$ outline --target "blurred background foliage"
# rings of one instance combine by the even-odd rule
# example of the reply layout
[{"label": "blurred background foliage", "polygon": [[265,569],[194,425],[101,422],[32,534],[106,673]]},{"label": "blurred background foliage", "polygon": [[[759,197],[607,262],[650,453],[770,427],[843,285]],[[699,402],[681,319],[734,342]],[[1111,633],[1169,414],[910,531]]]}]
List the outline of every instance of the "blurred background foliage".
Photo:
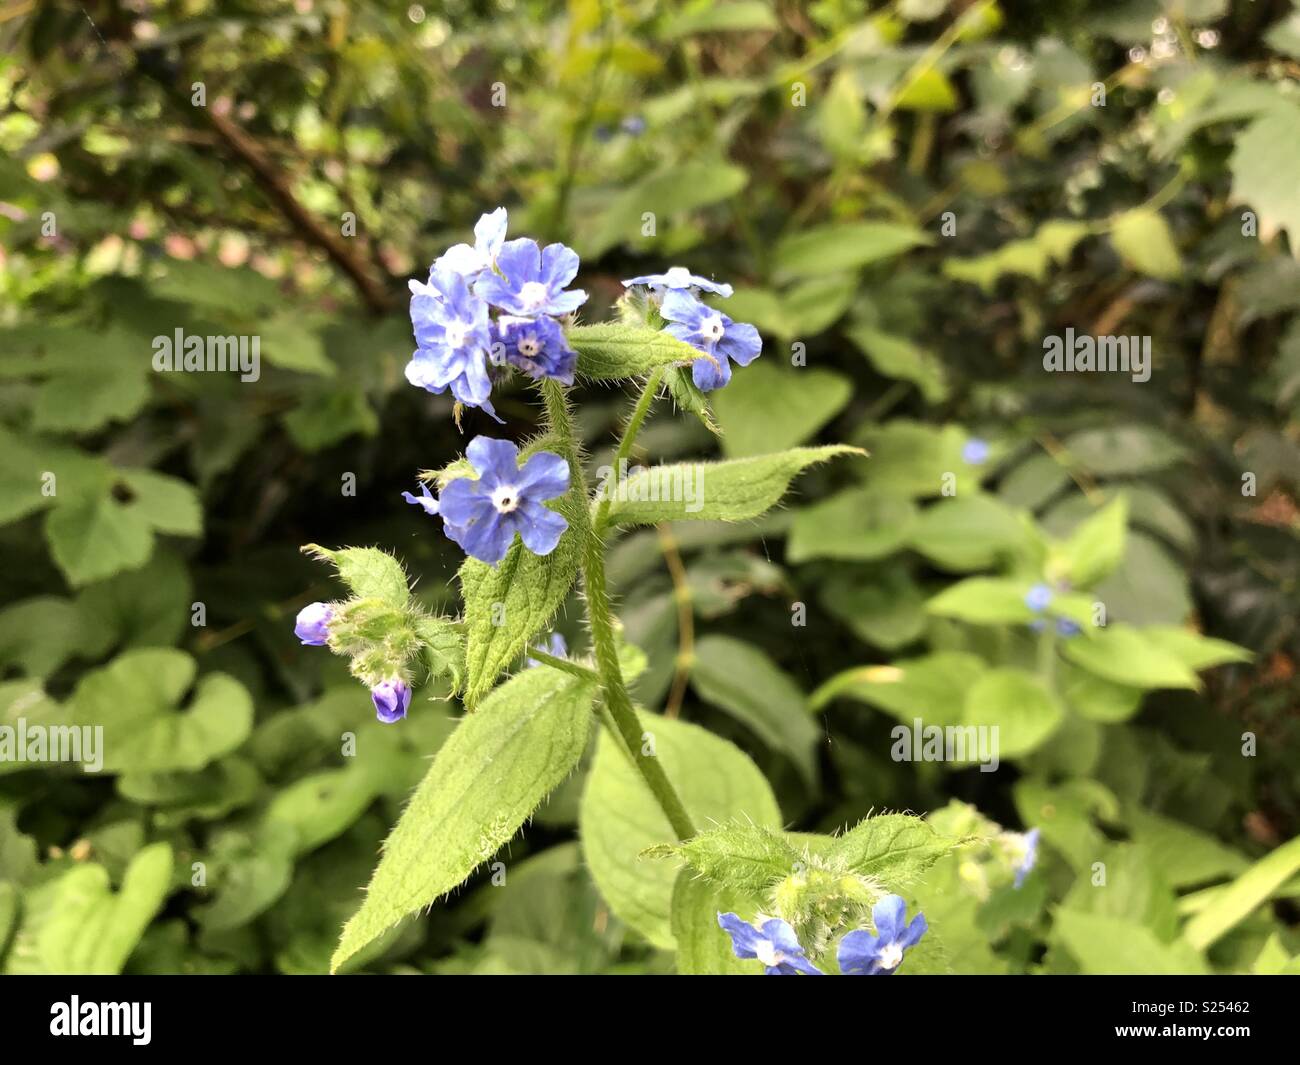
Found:
[{"label": "blurred background foliage", "polygon": [[[1145,946],[1134,966],[1184,968],[1173,936],[1225,879],[1300,831],[1296,511],[1300,401],[1300,11],[1287,0],[671,2],[55,2],[0,3],[0,546],[0,713],[6,721],[103,723],[112,741],[103,774],[0,764],[0,954],[8,971],[321,972],[392,821],[460,708],[421,699],[400,727],[383,727],[338,658],[298,647],[290,629],[299,606],[337,593],[299,544],[381,544],[399,552],[428,604],[453,606],[457,550],[399,493],[464,447],[449,402],[406,386],[401,370],[412,349],[404,287],[485,210],[506,204],[514,231],[565,240],[582,255],[588,321],[605,317],[625,278],[679,263],[738,286],[727,313],[762,330],[766,355],[714,398],[721,433],[665,409],[643,434],[642,458],[761,453],[812,440],[857,442],[873,457],[807,474],[788,507],[758,524],[652,529],[618,543],[611,567],[627,632],[650,656],[637,696],[736,741],[761,765],[791,827],[828,832],[881,808],[933,811],[957,800],[1010,827],[1042,827],[1041,869],[1020,892],[988,888],[975,861],[942,864],[922,901],[956,971],[1101,971],[1124,940]],[[1042,534],[1065,538],[1107,502],[1123,496],[1129,525],[1097,593],[1115,622],[1196,630],[1249,649],[1181,688],[1133,663],[1101,689],[1063,679],[1063,698],[995,711],[1013,745],[1000,772],[889,759],[891,725],[960,711],[968,690],[990,671],[1034,667],[1037,639],[1023,624],[974,625],[926,606],[969,574],[1025,575]],[[671,971],[672,957],[630,928],[595,887],[574,837],[581,773],[507,851],[504,890],[483,877],[352,964],[387,971]],[[1219,968],[1277,972],[1293,954],[1300,881],[1289,879],[1210,952]],[[153,372],[151,339],[175,331],[262,337],[262,377]],[[1041,340],[1066,331],[1152,337],[1152,376],[1044,373]],[[606,440],[628,397],[594,385],[578,396],[588,439]],[[536,414],[517,385],[496,403],[512,434],[526,433]],[[1090,863],[1101,853],[1123,890],[1089,892]],[[972,438],[989,444],[984,462],[962,458]],[[958,496],[941,499],[940,475],[954,470]],[[466,434],[493,429],[471,410]]]}]

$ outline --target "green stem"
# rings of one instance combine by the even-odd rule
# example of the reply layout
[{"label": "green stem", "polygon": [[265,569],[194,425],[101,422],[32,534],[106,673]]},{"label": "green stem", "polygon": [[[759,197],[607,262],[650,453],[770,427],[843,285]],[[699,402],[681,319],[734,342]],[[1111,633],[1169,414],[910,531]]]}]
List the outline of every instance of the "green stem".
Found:
[{"label": "green stem", "polygon": [[[587,488],[564,392],[556,382],[547,381],[541,386],[549,421],[570,465],[578,527],[571,530],[583,540],[582,569],[587,611],[606,715],[601,717],[616,741],[624,748],[681,842],[697,833],[681,799],[654,754],[645,755],[642,728],[621,671],[606,578],[603,543],[591,525],[587,503]],[[619,450],[630,449],[640,421],[644,421],[644,411],[635,428],[630,421]],[[653,389],[646,392],[653,398]]]},{"label": "green stem", "polygon": [[655,369],[649,376],[625,427],[614,458],[612,470],[602,498],[599,502],[593,525],[596,535],[602,535],[606,526],[609,512],[624,463],[629,459],[637,437],[656,396],[665,371],[661,366]]}]

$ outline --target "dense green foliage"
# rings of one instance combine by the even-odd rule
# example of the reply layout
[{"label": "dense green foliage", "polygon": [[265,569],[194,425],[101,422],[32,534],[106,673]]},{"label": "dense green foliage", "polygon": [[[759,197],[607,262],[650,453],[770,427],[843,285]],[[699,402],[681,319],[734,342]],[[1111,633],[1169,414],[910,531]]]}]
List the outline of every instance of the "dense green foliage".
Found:
[{"label": "dense green foliage", "polygon": [[[0,758],[0,970],[34,972],[387,972],[759,972],[733,956],[716,912],[781,912],[818,951],[882,884],[925,912],[931,930],[902,972],[1300,972],[1300,679],[1300,183],[1300,9],[1283,0],[685,2],[195,3],[22,4],[0,24],[0,581],[0,725],[104,727],[99,771]],[[563,501],[573,534],[545,559],[518,550],[497,570],[464,556],[402,492],[447,471],[477,432],[553,443],[560,421],[518,377],[493,396],[505,429],[403,380],[412,345],[405,284],[500,203],[514,231],[566,242],[582,255],[579,385],[568,393],[592,485],[644,377],[667,381],[632,455],[638,464],[710,461],[701,509],[675,501],[597,510],[634,710],[700,834],[681,841],[605,721],[583,611],[584,496]],[[616,321],[622,279],[679,264],[737,286],[725,312],[762,332],[765,354],[706,400],[680,370],[681,344]],[[407,720],[383,726],[344,658],[297,645],[292,618],[309,601],[350,597],[353,673],[397,643],[424,666]],[[1044,340],[1068,335],[1150,338],[1150,374],[1046,371]],[[261,373],[158,371],[156,337],[259,335]],[[896,757],[895,725],[996,726],[1000,765]],[[518,668],[553,619],[581,666]],[[1037,868],[1013,887],[1019,832],[1041,830]],[[1042,581],[1058,589],[1045,612],[1025,604]]]}]

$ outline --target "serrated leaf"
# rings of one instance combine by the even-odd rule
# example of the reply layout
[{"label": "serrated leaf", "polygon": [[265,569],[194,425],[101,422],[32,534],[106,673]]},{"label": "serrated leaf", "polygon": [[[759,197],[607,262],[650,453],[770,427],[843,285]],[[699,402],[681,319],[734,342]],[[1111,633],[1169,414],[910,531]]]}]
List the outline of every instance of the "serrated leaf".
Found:
[{"label": "serrated leaf", "polygon": [[359,912],[347,923],[330,965],[332,971],[407,915],[428,906],[458,886],[510,838],[550,792],[572,771],[586,748],[596,684],[543,666],[524,671],[493,692],[474,713],[467,715],[440,750],[387,841]]},{"label": "serrated leaf", "polygon": [[[681,861],[640,857],[646,849],[674,840],[672,827],[627,757],[603,732],[581,804],[580,823],[583,853],[601,894],[616,914],[660,948],[673,949],[670,917],[674,885]],[[697,827],[715,821],[743,819],[758,825],[781,828],[781,816],[769,784],[747,756],[730,743],[697,726],[647,713],[639,714],[642,728]]]},{"label": "serrated leaf", "polygon": [[778,830],[761,825],[730,823],[703,831],[685,843],[650,850],[649,856],[663,857],[674,854],[684,859],[695,873],[716,884],[729,886],[751,895],[762,895],[776,883],[792,874],[803,858]]},{"label": "serrated leaf", "polygon": [[595,380],[617,380],[641,376],[657,368],[689,363],[705,357],[703,353],[666,332],[639,325],[612,322],[583,326],[577,326],[569,330],[567,337],[570,347],[578,354],[577,374]]},{"label": "serrated leaf", "polygon": [[797,448],[774,454],[714,463],[686,463],[637,469],[619,484],[608,516],[617,525],[641,525],[688,519],[738,521],[757,517],[779,502],[795,475],[810,466],[844,454],[863,454],[862,450],[841,444],[812,448]]},{"label": "serrated leaf", "polygon": [[467,559],[459,571],[464,603],[466,684],[465,703],[471,709],[491,688],[498,676],[519,657],[534,637],[545,629],[569,592],[577,576],[583,547],[577,530],[583,518],[573,508],[584,505],[569,494],[555,501],[554,508],[570,522],[554,550],[547,556],[536,556],[517,540],[496,568],[474,559]]},{"label": "serrated leaf", "polygon": [[953,850],[960,841],[941,835],[927,822],[917,817],[904,814],[885,814],[867,818],[836,840],[825,856],[828,861],[863,876],[874,877],[892,889],[916,879],[932,865]]},{"label": "serrated leaf", "polygon": [[377,548],[347,548],[332,550],[313,544],[306,544],[301,550],[309,556],[334,563],[340,578],[354,597],[362,599],[378,599],[397,609],[406,608],[410,598],[407,576],[402,564],[389,554]]}]

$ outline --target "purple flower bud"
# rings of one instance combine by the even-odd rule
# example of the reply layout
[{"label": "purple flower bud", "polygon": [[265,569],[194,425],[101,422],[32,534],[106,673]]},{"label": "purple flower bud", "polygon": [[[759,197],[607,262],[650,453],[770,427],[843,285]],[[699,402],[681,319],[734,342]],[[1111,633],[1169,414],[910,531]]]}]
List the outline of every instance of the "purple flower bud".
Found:
[{"label": "purple flower bud", "polygon": [[411,698],[411,688],[401,679],[382,681],[371,689],[372,700],[376,709],[378,720],[384,723],[393,723],[405,717]]},{"label": "purple flower bud", "polygon": [[315,602],[304,607],[297,615],[294,633],[305,646],[324,646],[328,639],[328,626],[333,617],[334,609],[329,603]]}]

